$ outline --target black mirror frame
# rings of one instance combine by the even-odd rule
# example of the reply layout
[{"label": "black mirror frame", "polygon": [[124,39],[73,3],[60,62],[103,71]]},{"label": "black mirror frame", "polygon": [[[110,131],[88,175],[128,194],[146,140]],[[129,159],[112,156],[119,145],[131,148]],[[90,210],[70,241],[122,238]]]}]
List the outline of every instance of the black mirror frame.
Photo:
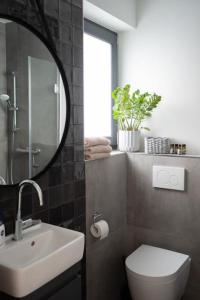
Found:
[{"label": "black mirror frame", "polygon": [[[9,20],[15,22],[29,30],[41,40],[47,48],[51,54],[55,61],[60,72],[63,82],[65,92],[66,100],[66,116],[65,125],[62,138],[60,143],[54,155],[51,160],[47,164],[42,171],[41,171],[35,176],[30,179],[34,180],[38,180],[53,164],[56,160],[64,145],[69,130],[71,113],[71,105],[69,87],[66,75],[62,63],[50,41],[46,38],[37,30],[34,27],[22,20],[17,17],[4,14],[0,13],[0,18]],[[0,185],[0,188],[13,187],[14,187],[18,186],[20,182],[12,184]]]}]

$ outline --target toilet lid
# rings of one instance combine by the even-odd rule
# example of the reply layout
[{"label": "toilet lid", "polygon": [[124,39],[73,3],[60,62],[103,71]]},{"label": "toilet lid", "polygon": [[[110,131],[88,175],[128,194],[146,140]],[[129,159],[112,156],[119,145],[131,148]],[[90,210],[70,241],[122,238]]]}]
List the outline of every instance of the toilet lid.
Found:
[{"label": "toilet lid", "polygon": [[189,258],[189,256],[180,253],[146,245],[142,245],[126,259],[126,267],[135,273],[141,275],[149,277],[164,277],[169,276],[176,273],[183,265]]}]

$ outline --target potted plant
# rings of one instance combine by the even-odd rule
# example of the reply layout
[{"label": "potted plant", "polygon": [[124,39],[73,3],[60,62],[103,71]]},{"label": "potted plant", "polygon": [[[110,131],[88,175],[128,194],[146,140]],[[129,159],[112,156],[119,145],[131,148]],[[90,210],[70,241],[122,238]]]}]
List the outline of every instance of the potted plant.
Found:
[{"label": "potted plant", "polygon": [[147,118],[151,116],[151,112],[156,108],[158,104],[161,100],[161,96],[154,94],[150,94],[147,92],[142,94],[138,89],[132,93],[130,91],[131,87],[128,83],[124,88],[118,87],[112,92],[112,97],[114,101],[113,112],[113,117],[118,123],[118,147],[120,151],[130,151],[132,152],[139,151],[140,145],[140,129],[144,129],[149,130],[149,129],[145,127],[141,127],[142,122]]}]

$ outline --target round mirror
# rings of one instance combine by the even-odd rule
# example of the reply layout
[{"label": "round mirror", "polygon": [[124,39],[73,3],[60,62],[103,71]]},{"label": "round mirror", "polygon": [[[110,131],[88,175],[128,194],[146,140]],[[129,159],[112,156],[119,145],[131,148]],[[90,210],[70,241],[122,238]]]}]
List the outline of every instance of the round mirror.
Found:
[{"label": "round mirror", "polygon": [[66,133],[67,129],[67,116],[69,113],[69,99],[68,86],[61,66],[56,56],[44,40],[28,28],[23,25],[11,20],[1,18],[0,21],[0,184],[12,185],[18,183],[24,179],[33,178],[45,170],[56,156]]}]

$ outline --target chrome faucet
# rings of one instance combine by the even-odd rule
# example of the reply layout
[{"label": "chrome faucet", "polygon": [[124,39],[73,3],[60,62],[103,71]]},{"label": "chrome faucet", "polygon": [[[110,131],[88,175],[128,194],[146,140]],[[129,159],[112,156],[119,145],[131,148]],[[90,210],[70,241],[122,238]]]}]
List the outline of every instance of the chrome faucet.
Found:
[{"label": "chrome faucet", "polygon": [[18,241],[22,239],[23,235],[22,236],[23,228],[23,221],[21,217],[21,210],[22,194],[24,187],[29,184],[33,186],[37,192],[40,204],[41,207],[43,204],[43,196],[42,191],[40,187],[35,181],[31,180],[24,180],[19,184],[20,190],[19,188],[18,204],[18,208],[17,215],[15,223],[15,227],[14,240]]}]

